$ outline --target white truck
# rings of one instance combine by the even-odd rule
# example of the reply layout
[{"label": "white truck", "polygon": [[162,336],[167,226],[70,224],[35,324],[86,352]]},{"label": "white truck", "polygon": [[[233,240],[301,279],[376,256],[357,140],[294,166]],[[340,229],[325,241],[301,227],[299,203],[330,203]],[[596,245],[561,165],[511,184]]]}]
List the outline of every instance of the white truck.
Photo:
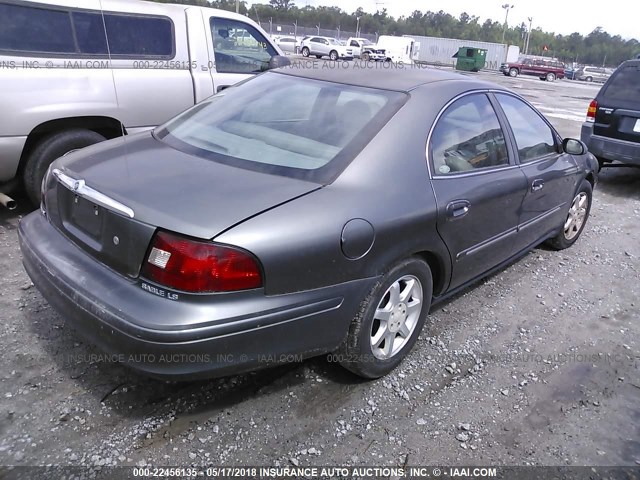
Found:
[{"label": "white truck", "polygon": [[28,1],[0,0],[0,86],[0,192],[6,192],[23,182],[30,199],[39,203],[41,179],[52,161],[68,152],[106,139],[150,129],[219,91],[268,68],[289,63],[280,50],[257,24],[245,16],[216,9],[130,0],[48,0]]},{"label": "white truck", "polygon": [[377,60],[383,61],[387,59],[384,54],[378,51],[375,44],[366,38],[350,37],[347,41],[347,46],[352,47],[354,57],[360,58],[364,60],[379,61]]}]

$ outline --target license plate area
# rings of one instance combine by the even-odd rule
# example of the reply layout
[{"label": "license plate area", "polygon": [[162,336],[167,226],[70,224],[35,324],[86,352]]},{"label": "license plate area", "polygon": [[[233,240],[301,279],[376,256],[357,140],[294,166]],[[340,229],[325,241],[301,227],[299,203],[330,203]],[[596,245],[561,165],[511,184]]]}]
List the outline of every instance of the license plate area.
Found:
[{"label": "license plate area", "polygon": [[70,218],[72,224],[79,229],[93,238],[97,240],[100,236],[103,226],[105,213],[104,208],[77,195],[73,195],[73,200],[71,205]]}]

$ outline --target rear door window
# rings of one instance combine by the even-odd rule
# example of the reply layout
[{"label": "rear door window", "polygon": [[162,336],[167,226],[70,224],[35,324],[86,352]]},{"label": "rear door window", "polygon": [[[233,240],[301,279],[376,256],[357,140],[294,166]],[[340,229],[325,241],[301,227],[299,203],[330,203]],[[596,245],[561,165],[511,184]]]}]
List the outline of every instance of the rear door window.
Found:
[{"label": "rear door window", "polygon": [[640,69],[638,65],[628,65],[618,69],[606,85],[603,90],[602,96],[606,99],[611,100],[620,100],[632,102],[636,104],[640,103]]},{"label": "rear door window", "polygon": [[479,169],[494,168],[509,165],[509,160],[504,135],[493,107],[485,94],[473,94],[461,98],[448,107],[439,120],[433,132],[431,144],[432,160],[434,175],[448,175],[460,172],[469,172]]}]

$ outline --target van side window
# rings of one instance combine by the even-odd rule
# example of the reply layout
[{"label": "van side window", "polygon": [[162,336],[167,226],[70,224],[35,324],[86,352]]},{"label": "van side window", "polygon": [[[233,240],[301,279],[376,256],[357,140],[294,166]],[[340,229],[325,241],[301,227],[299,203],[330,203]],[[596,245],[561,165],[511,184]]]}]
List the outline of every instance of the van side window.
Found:
[{"label": "van side window", "polygon": [[216,71],[220,73],[240,73],[244,74],[255,73],[266,70],[270,59],[276,55],[276,51],[257,29],[250,25],[236,20],[212,17],[210,23],[215,57]]},{"label": "van side window", "polygon": [[108,54],[106,39],[102,15],[98,13],[94,13],[72,12],[73,24],[76,32],[76,36],[80,52],[85,54],[94,55],[104,55]]},{"label": "van side window", "polygon": [[68,11],[63,11],[9,4],[0,4],[0,50],[10,51],[54,53],[74,53],[76,49],[69,15]]},{"label": "van side window", "polygon": [[161,18],[146,16],[123,15],[105,14],[106,31],[111,55],[120,55],[130,57],[166,57],[170,58],[174,56],[173,31],[172,22],[167,18]]},{"label": "van side window", "polygon": [[[9,4],[0,4],[0,50],[40,53],[64,54],[77,57],[84,55],[110,55],[129,58],[173,58],[175,51],[173,25],[170,18],[127,14],[105,14],[103,19],[102,13],[71,9],[57,10]],[[104,26],[105,24],[109,43],[107,48]],[[74,39],[73,28],[76,34]]]}]

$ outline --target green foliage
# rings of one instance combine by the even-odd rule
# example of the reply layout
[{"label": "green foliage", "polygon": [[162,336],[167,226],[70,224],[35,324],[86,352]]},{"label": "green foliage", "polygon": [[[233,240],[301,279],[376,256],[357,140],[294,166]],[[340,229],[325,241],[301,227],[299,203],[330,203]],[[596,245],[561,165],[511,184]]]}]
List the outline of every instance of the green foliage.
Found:
[{"label": "green foliage", "polygon": [[[247,14],[254,20],[272,19],[274,24],[291,24],[295,22],[301,26],[313,27],[319,24],[322,28],[335,29],[340,26],[341,30],[355,32],[358,16],[361,33],[384,35],[414,35],[453,38],[501,43],[504,24],[498,21],[487,20],[480,24],[479,17],[464,13],[457,18],[443,11],[436,12],[416,10],[408,16],[402,16],[397,19],[388,15],[386,8],[372,13],[366,12],[361,8],[350,14],[338,7],[314,6],[297,7],[294,0],[269,0],[269,4],[253,4],[249,11],[245,1],[241,2],[240,13]],[[529,53],[556,57],[563,61],[597,65],[617,66],[623,61],[634,57],[640,53],[640,42],[636,39],[623,40],[619,35],[612,36],[599,27],[586,36],[576,33],[568,35],[557,35],[552,32],[545,32],[538,28],[531,30]],[[210,6],[235,12],[236,0],[215,0],[211,2],[204,0],[151,0],[166,3],[175,3]],[[505,43],[519,45],[523,53],[527,32],[527,25],[521,24],[508,27],[505,33]],[[548,50],[544,51],[546,45]]]}]

